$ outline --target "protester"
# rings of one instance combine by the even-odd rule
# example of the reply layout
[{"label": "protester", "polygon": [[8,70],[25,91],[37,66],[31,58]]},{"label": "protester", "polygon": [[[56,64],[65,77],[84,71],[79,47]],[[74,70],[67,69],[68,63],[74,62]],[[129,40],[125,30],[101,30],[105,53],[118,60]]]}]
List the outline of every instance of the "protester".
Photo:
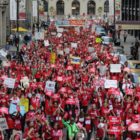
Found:
[{"label": "protester", "polygon": [[139,125],[140,121],[139,97],[140,89],[140,85],[133,83],[132,74],[127,63],[127,62],[121,64],[118,56],[112,54],[112,45],[105,46],[100,42],[95,41],[98,36],[88,28],[82,28],[78,31],[68,29],[63,31],[60,36],[52,34],[58,30],[53,23],[48,28],[46,35],[44,40],[29,41],[31,42],[24,44],[20,50],[20,59],[17,60],[9,59],[2,63],[0,70],[0,119],[5,119],[3,131],[1,130],[0,136],[10,139],[53,140],[77,140],[112,139],[119,140],[123,137],[126,139],[132,139],[132,140],[140,138],[139,133],[140,129],[136,129],[133,125]]}]

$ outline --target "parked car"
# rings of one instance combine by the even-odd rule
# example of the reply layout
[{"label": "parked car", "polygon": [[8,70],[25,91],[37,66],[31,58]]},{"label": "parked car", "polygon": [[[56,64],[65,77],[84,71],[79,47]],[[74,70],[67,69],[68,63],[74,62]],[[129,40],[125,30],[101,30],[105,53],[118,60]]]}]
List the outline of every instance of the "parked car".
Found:
[{"label": "parked car", "polygon": [[102,36],[102,44],[107,45],[114,43],[113,42],[113,41],[112,37],[106,36]]},{"label": "parked car", "polygon": [[95,30],[96,35],[102,36],[106,36],[107,34],[105,30],[102,26],[97,26],[96,25]]}]

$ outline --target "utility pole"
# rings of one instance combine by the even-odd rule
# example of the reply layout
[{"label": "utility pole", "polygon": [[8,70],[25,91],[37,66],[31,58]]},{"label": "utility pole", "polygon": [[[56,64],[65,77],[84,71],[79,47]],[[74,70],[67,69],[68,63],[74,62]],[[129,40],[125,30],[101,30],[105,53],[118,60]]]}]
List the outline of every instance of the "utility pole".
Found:
[{"label": "utility pole", "polygon": [[40,19],[39,14],[39,0],[37,0],[37,6],[38,12],[37,19],[38,29],[38,33],[40,29],[39,28],[39,24],[40,22],[39,17]]}]

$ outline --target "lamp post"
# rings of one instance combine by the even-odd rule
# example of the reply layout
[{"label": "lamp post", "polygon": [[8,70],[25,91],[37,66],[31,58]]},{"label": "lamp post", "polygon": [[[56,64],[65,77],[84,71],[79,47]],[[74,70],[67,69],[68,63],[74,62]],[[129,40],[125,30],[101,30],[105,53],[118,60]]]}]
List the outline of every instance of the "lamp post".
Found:
[{"label": "lamp post", "polygon": [[114,39],[116,39],[116,5],[115,0],[114,1]]},{"label": "lamp post", "polygon": [[17,48],[17,54],[19,51],[19,4],[21,0],[16,0],[17,4],[17,11],[16,12],[17,16],[16,14],[17,18],[16,20],[17,32],[16,42]]},{"label": "lamp post", "polygon": [[40,29],[39,28],[39,0],[37,0],[37,7],[38,13],[37,18],[37,22],[38,28],[37,26],[38,29],[38,33]]}]

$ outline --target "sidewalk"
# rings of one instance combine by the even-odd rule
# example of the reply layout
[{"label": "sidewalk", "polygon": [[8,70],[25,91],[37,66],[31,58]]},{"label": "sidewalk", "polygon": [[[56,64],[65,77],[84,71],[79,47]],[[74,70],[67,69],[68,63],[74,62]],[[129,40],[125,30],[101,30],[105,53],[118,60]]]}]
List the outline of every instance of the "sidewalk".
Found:
[{"label": "sidewalk", "polygon": [[123,34],[121,32],[121,38],[120,36],[121,41],[121,45],[124,46],[124,51],[126,55],[130,55],[130,48],[132,45],[132,43],[135,43],[135,37],[130,35],[129,33],[127,37],[125,44],[123,40],[125,40],[123,38]]}]

